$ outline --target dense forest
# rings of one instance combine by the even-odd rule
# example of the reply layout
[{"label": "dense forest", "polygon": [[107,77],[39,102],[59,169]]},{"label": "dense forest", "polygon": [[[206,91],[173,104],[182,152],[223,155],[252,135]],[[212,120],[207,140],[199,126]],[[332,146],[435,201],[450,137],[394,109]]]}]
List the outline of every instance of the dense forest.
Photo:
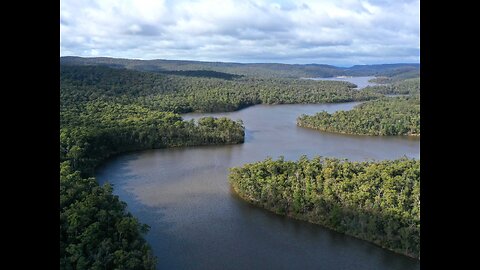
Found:
[{"label": "dense forest", "polygon": [[388,95],[420,95],[420,77],[402,80],[395,81],[391,81],[389,78],[385,79],[384,76],[376,79],[375,82],[380,83],[385,83],[385,85],[368,86],[361,91],[377,93]]},{"label": "dense forest", "polygon": [[125,210],[126,204],[120,201],[117,196],[112,195],[112,188],[109,184],[100,187],[94,178],[82,178],[79,171],[73,171],[68,160],[60,164],[60,269],[156,269],[156,260],[142,235],[148,231],[149,227],[140,223]]},{"label": "dense forest", "polygon": [[405,135],[420,136],[420,103],[419,96],[409,96],[407,97],[388,97],[363,103],[348,111],[340,111],[330,114],[325,111],[320,112],[312,116],[302,115],[297,119],[297,126],[316,129],[323,131],[353,134],[364,135]]},{"label": "dense forest", "polygon": [[355,85],[347,82],[331,81],[318,81],[297,79],[261,78],[242,77],[235,79],[221,79],[217,78],[168,75],[152,72],[143,72],[132,70],[111,68],[103,66],[68,66],[61,65],[61,106],[73,106],[101,99],[124,104],[134,103],[156,110],[183,113],[195,111],[206,112],[220,112],[237,110],[255,104],[325,103],[369,100],[383,95],[373,92],[358,91],[354,89]]},{"label": "dense forest", "polygon": [[[201,145],[242,143],[244,139],[244,128],[242,122],[222,118],[216,119],[209,117],[194,121],[184,121],[178,113],[194,111],[231,111],[257,103],[308,103],[331,102],[372,99],[380,94],[374,93],[363,94],[353,89],[353,84],[341,82],[321,82],[285,79],[258,79],[213,72],[146,72],[101,66],[62,66],[60,76],[60,155],[61,165],[66,173],[62,175],[60,184],[61,194],[61,269],[80,269],[104,267],[113,268],[129,265],[131,269],[151,269],[154,261],[151,250],[141,237],[148,229],[125,211],[124,203],[113,196],[109,186],[100,187],[92,176],[95,167],[110,156],[129,151],[156,148]],[[132,233],[115,234],[116,226],[123,226]],[[101,220],[97,215],[103,215]]]},{"label": "dense forest", "polygon": [[60,241],[61,269],[155,269],[153,254],[141,235],[147,232],[148,227],[139,224],[137,220],[125,211],[125,204],[112,195],[112,188],[108,185],[100,187],[94,178],[89,178],[98,164],[113,154],[143,149],[195,145],[241,143],[244,139],[244,129],[241,121],[235,122],[229,119],[208,117],[200,119],[197,124],[193,121],[182,121],[181,116],[168,112],[157,112],[135,105],[126,105],[98,102],[87,104],[84,110],[79,111],[75,109],[62,111],[61,120],[60,154],[62,171],[60,186],[61,205],[60,218],[61,237]]},{"label": "dense forest", "polygon": [[[100,186],[93,176],[94,168],[107,158],[115,154],[131,151],[155,148],[200,145],[241,143],[245,140],[243,122],[228,119],[207,117],[194,121],[183,121],[180,115],[167,111],[163,111],[142,105],[137,99],[132,97],[140,92],[149,94],[156,91],[143,85],[140,71],[134,74],[106,68],[98,68],[103,72],[88,72],[89,67],[82,72],[61,73],[60,102],[60,164],[61,168],[60,183],[60,269],[155,269],[155,260],[150,248],[142,237],[149,229],[125,210],[126,205],[112,194],[112,187],[108,185]],[[117,75],[109,77],[109,71]],[[116,81],[110,80],[114,76]]]},{"label": "dense forest", "polygon": [[172,71],[213,71],[251,77],[274,78],[330,77],[339,76],[383,76],[404,79],[418,77],[420,69],[420,64],[393,64],[371,65],[358,65],[350,67],[338,67],[329,65],[317,64],[303,64],[255,63],[236,63],[214,62],[191,61],[179,60],[140,60],[100,57],[87,58],[77,57],[61,57],[61,65],[101,65],[116,68],[123,68],[135,70],[159,72]]},{"label": "dense forest", "polygon": [[244,139],[244,130],[242,121],[235,121],[225,118],[217,118],[207,117],[199,119],[196,124],[193,120],[184,122],[179,115],[169,112],[156,111],[134,104],[126,105],[101,101],[87,103],[83,108],[74,107],[70,109],[61,110],[60,155],[61,160],[70,160],[74,169],[78,170],[87,175],[92,175],[94,167],[110,156],[119,153],[130,151],[157,148],[214,144],[229,144],[242,143]]},{"label": "dense forest", "polygon": [[[130,151],[158,148],[200,145],[241,143],[245,140],[243,123],[225,118],[203,118],[196,121],[184,121],[179,114],[189,112],[217,112],[232,111],[256,104],[319,103],[373,100],[383,96],[383,90],[356,91],[355,85],[347,82],[302,80],[295,77],[328,72],[332,76],[338,75],[338,68],[324,65],[302,65],[258,64],[246,65],[240,64],[155,60],[149,61],[103,58],[76,58],[62,57],[60,72],[60,223],[60,265],[62,269],[155,269],[155,259],[143,236],[149,228],[127,212],[125,203],[112,194],[112,187],[107,184],[101,187],[93,177],[95,167],[110,156]],[[393,65],[387,68],[382,66],[370,68],[381,73],[394,73],[403,68],[416,70],[419,65]],[[355,69],[359,72],[368,72],[367,66]],[[279,78],[284,75],[291,78]]]},{"label": "dense forest", "polygon": [[343,160],[316,157],[310,160],[304,156],[297,161],[285,161],[282,156],[279,160],[267,159],[263,161],[244,165],[230,170],[229,179],[233,189],[240,197],[255,205],[280,214],[322,225],[339,232],[354,236],[377,244],[385,248],[416,258],[420,258],[420,161],[404,158],[391,161],[369,162],[351,162]]}]

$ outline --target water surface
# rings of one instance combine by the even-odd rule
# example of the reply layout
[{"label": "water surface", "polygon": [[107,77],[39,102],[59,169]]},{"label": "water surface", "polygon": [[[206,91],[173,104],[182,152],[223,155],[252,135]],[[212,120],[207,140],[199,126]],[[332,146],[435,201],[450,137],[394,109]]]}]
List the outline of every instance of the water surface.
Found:
[{"label": "water surface", "polygon": [[286,159],[295,160],[305,153],[310,157],[318,155],[356,160],[391,159],[405,156],[419,159],[419,139],[406,137],[379,137],[344,135],[324,132],[296,127],[295,120],[301,113],[312,114],[322,110],[330,112],[350,109],[359,102],[350,103],[311,105],[258,105],[236,112],[212,114],[188,114],[183,117],[189,119],[207,115],[224,116],[243,120],[246,128],[246,140],[244,144],[224,146],[210,146],[151,150],[128,154],[113,158],[97,170],[97,177],[101,183],[108,181],[114,185],[114,193],[128,203],[128,211],[152,227],[146,237],[158,259],[158,269],[419,269],[419,261],[383,249],[365,241],[331,231],[320,226],[287,218],[250,205],[235,196],[231,191],[227,180],[228,168],[250,162],[262,160],[269,156],[276,158],[282,154]]},{"label": "water surface", "polygon": [[370,86],[379,85],[376,83],[369,82],[370,78],[371,79],[377,78],[374,76],[359,76],[357,77],[339,77],[319,78],[307,78],[305,79],[317,80],[321,80],[346,81],[357,85],[357,89],[361,89],[367,87],[365,86]]}]

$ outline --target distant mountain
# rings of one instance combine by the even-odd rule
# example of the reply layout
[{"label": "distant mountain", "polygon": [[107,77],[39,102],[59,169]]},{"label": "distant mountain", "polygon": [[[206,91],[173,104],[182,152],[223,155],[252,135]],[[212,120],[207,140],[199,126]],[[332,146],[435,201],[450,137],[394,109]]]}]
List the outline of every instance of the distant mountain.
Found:
[{"label": "distant mountain", "polygon": [[237,75],[244,76],[298,78],[303,77],[323,77],[346,76],[378,76],[408,78],[419,77],[420,64],[414,63],[385,64],[377,65],[356,65],[348,68],[321,64],[291,64],[269,63],[244,63],[222,62],[210,62],[178,60],[145,60],[99,57],[89,58],[70,56],[60,57],[60,63],[63,65],[103,65],[114,68],[123,68],[144,71],[167,73],[171,74],[175,72],[187,76],[200,76],[231,77]]},{"label": "distant mountain", "polygon": [[345,68],[344,70],[347,76],[377,76],[394,77],[399,79],[403,79],[419,77],[420,68],[420,64],[416,63],[410,63],[408,64],[403,63],[399,64],[391,64],[369,65],[356,65],[349,68]]}]

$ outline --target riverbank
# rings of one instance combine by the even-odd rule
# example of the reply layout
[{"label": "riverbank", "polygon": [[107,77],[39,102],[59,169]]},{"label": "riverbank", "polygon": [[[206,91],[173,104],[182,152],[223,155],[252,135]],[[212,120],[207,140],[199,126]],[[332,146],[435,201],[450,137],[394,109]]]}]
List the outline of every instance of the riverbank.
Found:
[{"label": "riverbank", "polygon": [[232,185],[232,192],[241,199],[246,202],[268,211],[280,216],[286,216],[286,217],[305,222],[307,222],[324,227],[337,233],[339,233],[353,237],[363,241],[366,241],[375,245],[379,247],[395,253],[415,259],[420,260],[420,257],[417,257],[412,254],[406,254],[401,252],[397,250],[391,249],[385,246],[382,246],[381,243],[368,240],[349,233],[341,232],[332,227],[315,221],[306,217],[295,215],[290,213],[286,214],[280,213],[274,209],[263,207],[257,203],[259,202],[250,197],[243,193],[239,192],[238,188],[237,188]]},{"label": "riverbank", "polygon": [[[341,233],[367,241],[394,252],[418,259],[420,258],[419,238],[420,230],[419,204],[420,198],[420,178],[419,174],[420,162],[416,160],[401,159],[390,161],[352,163],[336,159],[316,158],[309,160],[303,157],[296,162],[270,159],[241,166],[230,169],[229,181],[234,192],[241,198],[254,205],[278,214],[320,225]],[[394,176],[396,184],[392,186],[391,182]],[[380,199],[377,193],[385,194]],[[407,196],[403,190],[410,190]]]},{"label": "riverbank", "polygon": [[295,160],[304,154],[310,157],[317,155],[349,159],[354,161],[395,159],[400,157],[419,158],[419,140],[411,140],[401,137],[388,137],[354,136],[315,132],[311,130],[296,127],[296,118],[302,114],[310,114],[324,110],[331,113],[341,110],[350,110],[361,102],[297,105],[256,105],[236,112],[209,114],[181,115],[186,120],[209,116],[216,117],[227,116],[233,120],[242,120],[245,127],[245,143],[233,145],[170,148],[137,152],[108,160],[95,174],[100,183],[108,182],[114,184],[114,193],[128,204],[128,208],[142,223],[149,224],[151,229],[146,237],[159,261],[158,268],[177,269],[286,269],[340,268],[348,270],[367,269],[419,270],[419,261],[387,250],[359,239],[338,233],[312,223],[300,221],[269,213],[234,196],[227,180],[229,168],[260,160],[268,156],[284,156],[289,160]]},{"label": "riverbank", "polygon": [[358,136],[364,136],[379,137],[377,136],[385,137],[389,137],[394,136],[403,137],[420,138],[420,134],[415,134],[395,135],[376,135],[372,134],[352,133],[338,131],[334,131],[325,129],[317,128],[319,127],[314,127],[302,124],[299,124],[297,121],[297,126],[317,131],[330,133],[335,134],[351,135]]}]

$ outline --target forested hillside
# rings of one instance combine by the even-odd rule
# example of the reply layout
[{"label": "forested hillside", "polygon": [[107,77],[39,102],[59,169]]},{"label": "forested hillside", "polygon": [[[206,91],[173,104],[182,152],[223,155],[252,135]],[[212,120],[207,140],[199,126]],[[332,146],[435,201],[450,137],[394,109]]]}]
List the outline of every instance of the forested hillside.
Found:
[{"label": "forested hillside", "polygon": [[61,112],[60,160],[71,160],[73,168],[91,175],[95,166],[105,159],[114,154],[130,151],[156,148],[216,144],[227,144],[242,143],[244,139],[244,129],[241,121],[235,122],[226,118],[215,119],[210,117],[202,118],[196,123],[192,121],[183,121],[179,115],[169,112],[154,111],[135,104],[126,105],[99,101],[87,103],[82,109],[65,110]]},{"label": "forested hillside", "polygon": [[265,78],[256,78],[244,77],[230,80],[215,78],[207,78],[184,76],[168,75],[151,72],[145,72],[123,69],[116,69],[103,66],[65,66],[61,65],[61,107],[77,106],[91,101],[102,100],[125,104],[135,103],[154,110],[167,111],[182,113],[195,111],[206,112],[220,112],[237,110],[255,104],[329,103],[367,100],[380,97],[382,94],[354,90],[355,85],[347,82],[333,81],[319,81],[295,79]]},{"label": "forested hillside", "polygon": [[337,67],[329,65],[319,64],[290,64],[268,63],[239,63],[217,62],[190,61],[178,60],[140,60],[100,57],[87,58],[77,57],[61,57],[61,64],[66,65],[102,65],[117,68],[122,68],[145,71],[163,72],[168,71],[214,71],[254,77],[298,78],[307,77],[323,77],[346,76],[382,76],[404,78],[411,78],[419,76],[420,64],[394,64],[372,65],[360,65],[349,67]]},{"label": "forested hillside", "polygon": [[[131,151],[157,148],[220,144],[234,144],[244,142],[244,123],[224,118],[203,118],[197,121],[184,121],[179,114],[189,112],[219,112],[232,111],[256,104],[319,103],[373,100],[383,96],[384,90],[375,89],[367,91],[354,90],[355,85],[347,82],[306,80],[293,78],[279,78],[280,74],[290,77],[310,75],[328,71],[335,76],[338,68],[330,66],[310,65],[209,63],[202,62],[154,60],[149,61],[103,58],[90,59],[62,57],[60,73],[60,187],[61,255],[60,264],[62,269],[153,269],[156,262],[143,236],[149,228],[127,212],[125,203],[112,194],[112,186],[100,186],[93,177],[95,167],[113,155]],[[398,66],[387,68],[375,66],[376,71],[396,70]],[[366,105],[367,109],[378,113],[377,109]],[[357,68],[362,72],[368,72],[364,68]]]},{"label": "forested hillside", "polygon": [[373,162],[351,162],[343,160],[316,157],[310,160],[303,156],[297,161],[286,161],[282,158],[275,160],[269,158],[263,161],[244,165],[230,170],[229,180],[235,192],[242,198],[255,205],[280,214],[322,225],[337,231],[375,243],[385,248],[413,257],[420,258],[420,161],[403,158],[398,160]]},{"label": "forested hillside", "polygon": [[92,176],[96,166],[112,155],[129,151],[157,148],[199,145],[242,143],[244,139],[244,128],[242,122],[223,118],[216,119],[209,117],[200,119],[197,123],[193,121],[183,121],[179,115],[172,112],[156,110],[142,105],[136,98],[141,96],[145,98],[157,89],[150,89],[152,82],[142,77],[143,73],[103,68],[99,68],[100,72],[89,72],[96,67],[88,67],[82,72],[62,69],[60,95],[61,102],[60,119],[60,247],[60,269],[155,269],[155,259],[143,236],[148,230],[148,226],[139,223],[137,219],[127,212],[125,203],[112,194],[112,188],[108,185],[100,186]]},{"label": "forested hillside", "polygon": [[101,187],[92,177],[94,168],[111,155],[129,151],[156,148],[197,145],[239,143],[244,141],[244,129],[242,123],[225,118],[214,119],[210,117],[200,119],[198,123],[182,121],[180,116],[170,112],[153,111],[134,104],[126,105],[98,101],[88,103],[81,109],[75,107],[70,110],[66,108],[61,112],[60,157],[62,170],[60,186],[61,206],[60,216],[61,226],[61,269],[117,269],[155,269],[155,261],[148,246],[141,235],[147,232],[148,227],[141,224],[125,210],[126,205],[112,194],[112,188],[108,185]]},{"label": "forested hillside", "polygon": [[418,96],[410,97],[388,97],[363,103],[348,111],[338,111],[332,114],[323,111],[311,116],[305,115],[300,116],[297,120],[297,126],[316,129],[323,131],[353,134],[364,135],[381,135],[385,136],[392,135],[420,135],[420,101]]}]

